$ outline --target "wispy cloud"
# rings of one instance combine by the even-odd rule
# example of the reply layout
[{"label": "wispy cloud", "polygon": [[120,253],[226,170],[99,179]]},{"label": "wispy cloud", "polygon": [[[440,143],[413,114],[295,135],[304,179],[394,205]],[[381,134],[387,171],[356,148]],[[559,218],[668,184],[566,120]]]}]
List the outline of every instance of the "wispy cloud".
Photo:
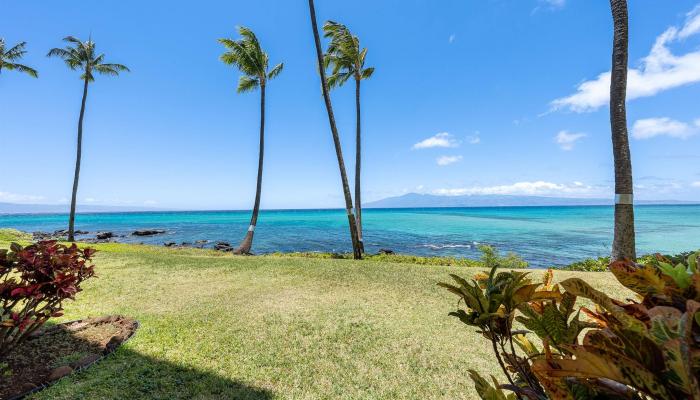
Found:
[{"label": "wispy cloud", "polygon": [[[674,55],[669,48],[669,44],[683,40],[700,32],[700,5],[686,15],[686,20],[683,26],[679,28],[674,26],[669,28],[657,38],[649,54],[641,60],[641,66],[629,69],[628,75],[627,99],[633,99],[653,96],[660,92],[690,84],[700,82],[700,49],[681,55]],[[607,104],[609,100],[610,80],[612,74],[608,71],[601,74],[595,79],[579,84],[575,94],[554,100],[551,104],[551,110],[567,109],[577,113],[593,111]]]},{"label": "wispy cloud", "polygon": [[460,155],[456,156],[442,156],[437,158],[436,161],[437,165],[441,166],[445,166],[461,161],[463,157]]},{"label": "wispy cloud", "polygon": [[540,9],[544,8],[552,10],[557,10],[563,8],[566,4],[566,0],[538,0],[538,5],[532,9],[531,14],[532,15],[536,14]]},{"label": "wispy cloud", "polygon": [[691,183],[691,186],[696,188],[700,188],[700,181],[695,181]]},{"label": "wispy cloud", "polygon": [[454,42],[456,38],[456,35],[455,34],[451,34],[448,39],[448,41],[450,44]]},{"label": "wispy cloud", "polygon": [[463,188],[439,189],[433,191],[434,194],[451,196],[464,195],[575,195],[589,195],[602,188],[586,185],[581,182],[573,182],[569,184],[562,184],[544,181],[524,181],[515,183],[508,185],[486,186],[475,186]]},{"label": "wispy cloud", "polygon": [[429,138],[423,140],[417,143],[412,146],[413,149],[440,148],[453,148],[459,146],[459,141],[455,140],[451,134],[446,132],[442,132],[435,135]]},{"label": "wispy cloud", "polygon": [[469,144],[474,144],[472,145],[479,144],[481,141],[480,136],[480,132],[478,131],[474,131],[476,132],[472,135],[467,137],[467,140]]},{"label": "wispy cloud", "polygon": [[632,136],[636,139],[649,139],[658,136],[665,136],[682,139],[686,139],[700,132],[700,119],[696,120],[691,124],[671,119],[663,116],[663,118],[650,118],[637,120],[634,124],[632,130]]},{"label": "wispy cloud", "polygon": [[21,203],[25,203],[29,204],[44,201],[45,199],[43,196],[33,195],[20,194],[8,192],[0,191],[0,202]]},{"label": "wispy cloud", "polygon": [[586,134],[582,133],[571,133],[565,130],[558,133],[555,137],[555,142],[559,145],[562,150],[569,151],[573,149],[577,141],[587,136]]}]

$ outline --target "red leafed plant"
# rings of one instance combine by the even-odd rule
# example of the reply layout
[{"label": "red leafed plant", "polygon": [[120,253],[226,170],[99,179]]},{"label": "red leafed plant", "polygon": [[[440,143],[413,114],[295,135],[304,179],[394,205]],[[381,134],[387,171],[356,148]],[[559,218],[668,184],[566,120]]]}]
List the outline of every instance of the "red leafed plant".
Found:
[{"label": "red leafed plant", "polygon": [[90,263],[95,250],[90,248],[80,249],[74,244],[68,246],[52,241],[43,241],[24,247],[14,242],[8,250],[0,249],[0,304],[2,308],[0,316],[0,357],[4,356],[15,346],[27,338],[50,318],[62,316],[63,301],[68,299],[73,300],[76,294],[81,290],[80,285],[84,280],[94,276],[94,266]]}]

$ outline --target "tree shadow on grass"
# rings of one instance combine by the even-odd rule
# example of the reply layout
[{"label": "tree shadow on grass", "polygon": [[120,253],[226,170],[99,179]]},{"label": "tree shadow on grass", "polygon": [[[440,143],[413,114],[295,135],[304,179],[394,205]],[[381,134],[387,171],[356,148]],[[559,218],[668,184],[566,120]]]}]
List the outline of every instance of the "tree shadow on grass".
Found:
[{"label": "tree shadow on grass", "polygon": [[[65,377],[53,385],[28,397],[28,399],[196,399],[204,400],[217,399],[265,400],[274,397],[268,390],[252,387],[244,383],[219,376],[214,373],[204,371],[143,355],[131,349],[127,346],[120,347],[100,361]],[[42,359],[54,369],[58,365],[67,365],[77,367],[74,355],[99,354],[104,350],[104,337],[99,339],[99,332],[73,332],[63,331],[25,342],[17,352],[42,354]]]},{"label": "tree shadow on grass", "polygon": [[183,399],[222,399],[265,400],[273,398],[272,394],[264,389],[252,387],[236,380],[231,380],[217,375],[145,356],[128,349],[121,348],[101,361],[81,371],[67,377],[36,395],[31,399]]}]

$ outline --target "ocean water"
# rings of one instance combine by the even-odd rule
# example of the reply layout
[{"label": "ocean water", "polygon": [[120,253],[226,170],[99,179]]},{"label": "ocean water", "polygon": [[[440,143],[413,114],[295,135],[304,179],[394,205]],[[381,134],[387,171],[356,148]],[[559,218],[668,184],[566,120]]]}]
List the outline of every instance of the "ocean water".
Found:
[{"label": "ocean water", "polygon": [[[504,252],[516,252],[536,267],[544,267],[562,265],[588,257],[609,255],[612,236],[613,208],[606,206],[577,206],[569,207],[436,208],[428,209],[367,209],[363,211],[365,250],[376,253],[379,249],[390,249],[398,253],[478,258],[477,244],[489,244]],[[107,231],[127,235],[119,241],[158,244],[166,242],[193,242],[198,240],[225,241],[235,245],[244,237],[251,212],[239,211],[199,211],[195,212],[155,212],[78,214],[75,228],[92,232]],[[347,252],[351,250],[345,210],[272,210],[261,212],[256,231],[253,249],[255,253],[302,251]],[[656,252],[673,253],[700,248],[700,205],[636,206],[637,249],[640,254]],[[51,231],[67,228],[67,216],[62,214],[27,214],[23,215],[0,215],[0,226],[29,231]],[[149,237],[128,236],[134,229],[166,229],[166,234]]]}]

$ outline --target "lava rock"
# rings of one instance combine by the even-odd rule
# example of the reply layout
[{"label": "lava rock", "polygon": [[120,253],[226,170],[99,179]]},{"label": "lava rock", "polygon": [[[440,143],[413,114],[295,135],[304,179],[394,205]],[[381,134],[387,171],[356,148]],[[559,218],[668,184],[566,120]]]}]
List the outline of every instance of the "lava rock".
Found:
[{"label": "lava rock", "polygon": [[113,232],[101,232],[96,235],[96,239],[101,240],[106,240],[114,237],[114,236]]},{"label": "lava rock", "polygon": [[214,249],[217,250],[227,252],[231,252],[234,250],[230,243],[226,242],[216,242],[215,246],[214,244]]},{"label": "lava rock", "polygon": [[176,242],[165,242],[164,245],[166,247],[173,247],[177,245]]},{"label": "lava rock", "polygon": [[392,250],[388,249],[380,249],[378,253],[380,255],[391,255],[396,253]]},{"label": "lava rock", "polygon": [[155,235],[162,234],[166,232],[165,230],[155,229],[151,230],[138,230],[133,232],[132,235],[137,236],[150,236]]}]

